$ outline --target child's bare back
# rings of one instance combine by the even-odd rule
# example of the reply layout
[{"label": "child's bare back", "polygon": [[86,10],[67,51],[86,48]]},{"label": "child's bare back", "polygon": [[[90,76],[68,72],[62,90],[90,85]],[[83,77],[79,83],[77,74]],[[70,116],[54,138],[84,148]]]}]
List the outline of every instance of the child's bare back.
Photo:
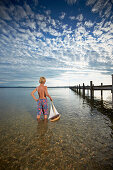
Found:
[{"label": "child's bare back", "polygon": [[41,84],[37,87],[38,96],[39,94],[39,99],[45,99],[46,97],[46,95],[47,91],[46,93],[47,88],[48,87]]}]

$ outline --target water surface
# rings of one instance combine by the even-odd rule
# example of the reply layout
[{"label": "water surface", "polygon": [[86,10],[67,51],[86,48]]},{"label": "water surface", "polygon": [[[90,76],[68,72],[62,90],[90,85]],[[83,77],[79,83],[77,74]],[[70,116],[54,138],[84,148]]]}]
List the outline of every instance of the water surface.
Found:
[{"label": "water surface", "polygon": [[[29,94],[34,89],[26,88],[16,88],[12,89],[8,88],[2,88],[0,91],[0,135],[1,133],[0,142],[0,168],[5,170],[10,169],[20,169],[31,170],[40,169],[38,170],[47,169],[66,169],[73,169],[82,170],[86,169],[93,170],[100,169],[104,170],[113,168],[113,131],[112,110],[104,110],[100,103],[98,108],[94,102],[93,104],[75,93],[71,90],[67,88],[52,88],[48,90],[53,99],[55,105],[59,113],[61,113],[61,120],[54,122],[44,121],[42,115],[40,123],[36,121],[36,103]],[[48,102],[49,105],[49,99]]]}]

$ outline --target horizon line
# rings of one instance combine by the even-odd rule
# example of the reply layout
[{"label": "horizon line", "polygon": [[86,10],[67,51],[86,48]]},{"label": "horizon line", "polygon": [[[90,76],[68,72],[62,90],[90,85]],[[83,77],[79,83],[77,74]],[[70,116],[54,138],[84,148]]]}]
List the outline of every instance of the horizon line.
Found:
[{"label": "horizon line", "polygon": [[[34,86],[0,86],[0,88],[37,88]],[[49,87],[48,85],[48,88],[69,88],[71,86],[51,86]]]}]

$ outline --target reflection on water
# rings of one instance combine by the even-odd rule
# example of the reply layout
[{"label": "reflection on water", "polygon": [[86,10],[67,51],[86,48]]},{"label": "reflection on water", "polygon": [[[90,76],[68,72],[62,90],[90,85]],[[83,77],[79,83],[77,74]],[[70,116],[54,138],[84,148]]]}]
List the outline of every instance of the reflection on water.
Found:
[{"label": "reflection on water", "polygon": [[36,103],[32,99],[30,95],[31,89],[0,89],[0,102],[0,132],[1,136],[0,141],[0,169],[21,169],[29,170],[40,169],[38,170],[47,169],[83,169],[96,170],[100,169],[104,170],[113,168],[113,145],[112,141],[113,137],[113,109],[106,109],[104,103],[94,100],[91,101],[88,97],[84,99],[79,95],[69,89],[63,88],[54,89],[50,88],[49,92],[53,99],[55,105],[57,109],[61,115],[61,120],[52,123],[48,121],[42,119],[39,121],[36,120]]}]

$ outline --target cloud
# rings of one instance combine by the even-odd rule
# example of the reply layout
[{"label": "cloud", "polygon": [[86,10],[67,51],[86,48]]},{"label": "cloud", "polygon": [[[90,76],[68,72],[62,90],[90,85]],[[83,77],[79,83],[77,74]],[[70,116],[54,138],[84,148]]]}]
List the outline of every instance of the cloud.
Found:
[{"label": "cloud", "polygon": [[93,21],[85,21],[85,24],[84,25],[89,28],[93,26],[95,24],[91,22]]},{"label": "cloud", "polygon": [[63,12],[62,13],[60,17],[59,17],[61,20],[64,19],[66,14]]},{"label": "cloud", "polygon": [[70,16],[68,17],[72,20],[75,20],[77,18],[74,16]]},{"label": "cloud", "polygon": [[56,23],[54,19],[51,19],[51,23],[55,28],[56,24]]},{"label": "cloud", "polygon": [[102,15],[107,18],[110,16],[112,9],[112,4],[111,3],[107,3],[106,5],[106,9],[104,14]]},{"label": "cloud", "polygon": [[35,16],[37,20],[42,21],[46,19],[46,17],[44,15],[40,14],[36,14]]},{"label": "cloud", "polygon": [[103,32],[100,30],[97,30],[93,31],[94,36],[100,36]]},{"label": "cloud", "polygon": [[45,11],[46,15],[50,15],[51,14],[51,10],[47,10]]},{"label": "cloud", "polygon": [[34,13],[32,11],[31,6],[30,8],[29,4],[25,3],[23,7],[25,9],[27,16],[31,17],[32,19],[34,17]]},{"label": "cloud", "polygon": [[35,24],[34,20],[27,20],[27,22],[23,25],[25,25],[32,29],[32,30],[36,29],[36,22]]},{"label": "cloud", "polygon": [[40,36],[40,38],[44,36],[43,35],[41,32],[37,32],[36,35],[39,39]]},{"label": "cloud", "polygon": [[[38,21],[37,23],[40,29],[42,29],[44,31],[46,27],[46,25],[47,25],[45,21],[41,22],[42,21]],[[46,31],[45,30],[45,32],[46,32]]]},{"label": "cloud", "polygon": [[[75,15],[64,12],[60,13],[61,15],[59,20],[59,12],[54,18],[53,11],[43,9],[43,11],[39,11],[35,12],[32,7],[25,2],[23,6],[17,5],[13,6],[12,3],[8,8],[4,7],[2,12],[6,10],[6,14],[0,20],[0,71],[3,73],[0,77],[0,82],[10,81],[11,83],[16,82],[21,84],[25,82],[29,82],[29,84],[41,75],[46,75],[49,79],[50,84],[52,79],[56,82],[53,85],[57,84],[60,85],[65,81],[65,85],[69,84],[69,80],[72,84],[74,83],[84,81],[88,81],[94,77],[94,71],[97,77],[97,82],[103,72],[104,73],[103,78],[104,79],[105,74],[111,74],[113,69],[113,58],[112,60],[113,53],[112,36],[113,32],[112,15],[108,16],[110,20],[106,20],[107,10],[109,14],[110,10],[111,12],[110,6],[106,7],[105,13],[101,13],[102,17],[97,21],[98,16],[92,20],[86,17],[84,13],[80,13]],[[97,1],[93,3],[95,1],[87,1],[92,10]],[[88,78],[86,78],[85,74],[89,74]],[[11,20],[5,19],[9,16]],[[98,11],[94,16],[97,15]],[[93,12],[91,14],[93,17]]]},{"label": "cloud", "polygon": [[92,9],[92,12],[98,12],[103,9],[105,1],[106,0],[98,0],[95,4]]},{"label": "cloud", "polygon": [[3,6],[0,6],[0,18],[10,21],[12,19],[7,11],[9,9]]},{"label": "cloud", "polygon": [[78,1],[76,0],[64,0],[68,3],[66,4],[72,5],[76,3]]},{"label": "cloud", "polygon": [[5,82],[0,82],[0,84],[7,83]]},{"label": "cloud", "polygon": [[83,21],[83,15],[81,14],[77,16],[76,19],[80,21]]},{"label": "cloud", "polygon": [[33,18],[34,16],[34,14],[31,9],[29,5],[25,3],[23,7],[19,5],[15,5],[15,7],[12,3],[9,7],[1,6],[0,7],[0,17],[3,19],[10,21],[13,19],[13,20],[18,21],[25,18],[26,19],[30,18],[29,17]]},{"label": "cloud", "polygon": [[26,12],[25,11],[21,6],[17,5],[14,9],[14,11],[12,11],[12,15],[14,16],[15,20],[19,20],[23,18],[26,18],[27,16]]},{"label": "cloud", "polygon": [[38,0],[33,0],[33,1],[36,7],[38,4]]},{"label": "cloud", "polygon": [[87,0],[86,5],[92,5],[98,0]]},{"label": "cloud", "polygon": [[107,1],[103,0],[88,0],[86,3],[86,5],[92,5],[92,12],[96,13],[100,13],[98,14],[102,17],[104,17],[108,18],[112,12],[112,2],[108,0]]}]

